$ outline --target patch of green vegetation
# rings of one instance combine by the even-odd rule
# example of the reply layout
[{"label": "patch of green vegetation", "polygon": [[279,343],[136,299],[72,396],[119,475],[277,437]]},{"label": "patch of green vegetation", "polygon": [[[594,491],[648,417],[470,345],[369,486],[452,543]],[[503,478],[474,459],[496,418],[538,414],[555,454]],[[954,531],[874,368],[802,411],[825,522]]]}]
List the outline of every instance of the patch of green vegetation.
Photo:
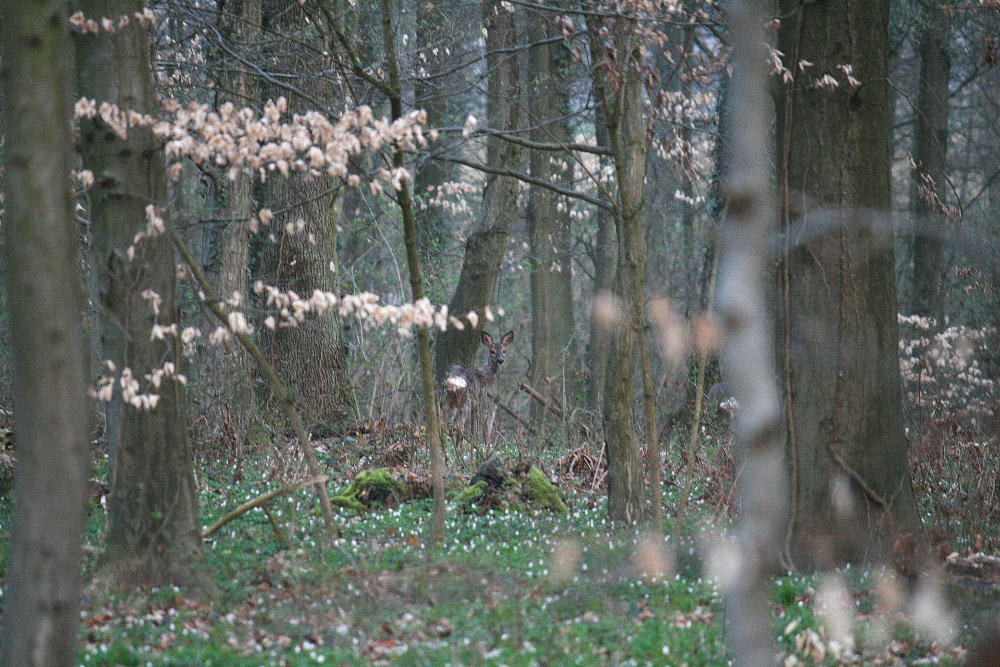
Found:
[{"label": "patch of green vegetation", "polygon": [[532,503],[540,507],[546,508],[560,515],[566,514],[568,510],[558,488],[551,483],[537,467],[531,466],[522,483],[522,492]]},{"label": "patch of green vegetation", "polygon": [[455,499],[459,504],[473,503],[479,500],[485,493],[488,485],[485,480],[481,480],[459,492]]},{"label": "patch of green vegetation", "polygon": [[389,470],[384,468],[359,472],[350,485],[340,491],[329,499],[334,506],[346,508],[362,514],[371,506],[381,506],[403,498],[404,486],[394,478]]}]

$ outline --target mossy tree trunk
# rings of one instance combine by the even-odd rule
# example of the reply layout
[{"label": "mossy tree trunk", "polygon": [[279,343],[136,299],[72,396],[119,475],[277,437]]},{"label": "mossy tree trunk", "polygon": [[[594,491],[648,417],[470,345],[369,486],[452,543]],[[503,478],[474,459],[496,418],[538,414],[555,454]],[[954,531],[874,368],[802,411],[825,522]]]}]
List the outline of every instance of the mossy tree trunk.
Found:
[{"label": "mossy tree trunk", "polygon": [[78,236],[70,178],[74,161],[70,121],[74,87],[71,64],[72,50],[65,2],[49,0],[28,3],[6,0],[0,4],[2,18],[2,90],[5,144],[4,285],[8,293],[7,305],[14,366],[14,412],[16,435],[16,466],[9,546],[7,551],[1,662],[6,665],[73,665],[79,628],[81,541],[86,515],[85,483],[89,469],[88,444],[92,428],[91,403],[86,397],[88,357],[82,329],[83,299]]},{"label": "mossy tree trunk", "polygon": [[[154,236],[136,244],[134,260],[126,252],[137,233],[146,230],[146,206],[164,207],[166,196],[165,155],[148,128],[131,128],[124,140],[98,118],[80,123],[79,147],[85,168],[93,171],[95,183],[90,192],[90,209],[101,302],[101,348],[104,359],[113,361],[119,372],[128,367],[138,379],[169,362],[180,368],[180,344],[176,339],[151,340],[152,325],[170,326],[179,322],[174,249],[169,235]],[[106,582],[115,587],[175,585],[212,588],[204,573],[195,484],[185,412],[184,386],[170,377],[156,390],[160,398],[155,410],[140,409],[123,401],[119,391],[108,407],[107,439],[111,456],[108,534],[102,569]],[[77,70],[80,96],[114,104],[123,109],[152,114],[155,110],[147,28],[136,20],[113,33],[77,36]],[[141,0],[86,0],[79,6],[87,17],[131,16],[144,9]],[[158,315],[148,297],[147,289],[159,296]]]}]

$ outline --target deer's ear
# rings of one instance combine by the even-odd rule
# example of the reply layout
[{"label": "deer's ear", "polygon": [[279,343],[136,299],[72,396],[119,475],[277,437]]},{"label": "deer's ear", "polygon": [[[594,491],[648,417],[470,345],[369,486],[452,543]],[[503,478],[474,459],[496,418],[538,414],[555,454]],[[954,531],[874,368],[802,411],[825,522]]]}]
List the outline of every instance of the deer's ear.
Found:
[{"label": "deer's ear", "polygon": [[486,332],[484,330],[481,334],[481,343],[485,346],[492,347],[493,343],[492,337]]},{"label": "deer's ear", "polygon": [[505,346],[510,344],[514,338],[514,334],[513,330],[512,330],[503,335],[501,339],[501,345]]}]

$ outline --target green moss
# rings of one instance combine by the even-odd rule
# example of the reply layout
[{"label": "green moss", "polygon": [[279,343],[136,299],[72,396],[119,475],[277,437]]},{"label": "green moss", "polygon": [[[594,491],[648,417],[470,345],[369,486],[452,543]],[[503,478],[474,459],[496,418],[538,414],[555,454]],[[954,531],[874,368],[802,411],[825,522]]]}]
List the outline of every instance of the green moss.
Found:
[{"label": "green moss", "polygon": [[331,497],[330,500],[332,506],[353,510],[362,515],[366,509],[366,506],[349,493],[351,488],[349,487],[340,493]]},{"label": "green moss", "polygon": [[487,482],[485,480],[481,480],[467,487],[456,496],[456,500],[460,503],[472,503],[477,501],[482,497],[486,490],[487,486]]},{"label": "green moss", "polygon": [[568,510],[561,496],[559,489],[552,484],[538,468],[533,466],[525,476],[522,485],[522,493],[534,506],[547,508],[559,515],[567,514]]},{"label": "green moss", "polygon": [[349,486],[339,492],[331,498],[331,504],[356,511],[360,514],[373,504],[385,505],[388,501],[400,499],[403,495],[404,489],[403,485],[394,478],[389,470],[385,468],[361,471]]}]

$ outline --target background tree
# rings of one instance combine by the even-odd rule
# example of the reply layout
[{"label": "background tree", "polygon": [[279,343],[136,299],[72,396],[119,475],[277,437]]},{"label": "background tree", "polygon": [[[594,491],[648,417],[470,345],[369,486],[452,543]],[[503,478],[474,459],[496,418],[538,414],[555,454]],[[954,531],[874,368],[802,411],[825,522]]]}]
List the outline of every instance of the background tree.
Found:
[{"label": "background tree", "polygon": [[[105,581],[113,587],[171,584],[212,588],[204,572],[191,452],[185,415],[184,385],[177,379],[181,362],[178,338],[153,339],[150,334],[154,326],[171,327],[179,322],[174,251],[170,237],[154,232],[166,198],[165,156],[149,127],[126,128],[127,120],[113,114],[80,119],[79,148],[85,168],[94,174],[89,206],[101,303],[100,335],[103,359],[113,362],[113,382],[120,385],[106,408],[106,437],[111,456],[108,530],[103,565]],[[86,17],[132,17],[128,24],[112,32],[78,34],[76,56],[79,93],[99,105],[107,102],[121,109],[149,115],[156,110],[145,23],[134,18],[145,10],[139,0],[87,0],[80,5]],[[154,410],[133,383],[171,363],[173,372],[165,372]]]},{"label": "background tree", "polygon": [[915,228],[913,247],[914,289],[912,311],[944,320],[942,283],[945,272],[945,227],[949,217],[946,205],[950,59],[949,53],[950,11],[942,2],[929,2],[921,12],[918,45],[920,63],[915,121],[913,158],[917,166],[912,173],[911,207]]},{"label": "background tree", "polygon": [[[228,299],[238,298],[243,304],[249,301],[250,243],[250,220],[255,214],[253,177],[241,170],[231,176],[219,173],[214,180],[217,191],[219,226],[210,229],[214,232],[206,268],[213,279],[217,293]],[[206,384],[210,387],[206,401],[207,422],[216,430],[213,435],[236,452],[240,460],[246,452],[246,441],[255,410],[256,389],[249,359],[236,341],[229,340],[206,348]],[[256,109],[260,100],[259,82],[246,62],[229,57],[230,53],[245,54],[259,38],[262,13],[260,0],[219,0],[217,21],[221,45],[218,49],[218,72],[215,78],[216,108],[228,102],[238,108],[249,106]]]},{"label": "background tree", "polygon": [[[323,175],[312,175],[308,178],[282,179],[270,178],[264,188],[270,197],[271,210],[276,212],[269,231],[277,237],[277,242],[265,243],[259,269],[265,283],[308,296],[315,290],[339,292],[339,276],[335,269],[338,243],[338,227],[341,217],[338,181]],[[295,327],[280,328],[263,333],[264,349],[272,365],[290,381],[298,404],[310,424],[323,423],[329,426],[318,432],[330,432],[328,427],[356,414],[356,400],[346,367],[347,349],[343,340],[341,319],[332,313],[328,316],[308,320]],[[343,100],[339,87],[328,86],[325,81],[302,76],[291,91],[277,90],[270,85],[270,97],[289,92],[289,111],[301,113],[311,109],[329,110]],[[283,35],[315,39],[313,24],[305,20],[311,15],[297,2],[283,2],[267,6],[261,21]],[[305,53],[289,47],[295,42],[279,39],[280,48],[271,48],[270,67],[280,72],[296,73],[330,70],[333,65],[332,56],[316,51]]]},{"label": "background tree", "polygon": [[4,284],[8,292],[7,313],[10,320],[14,362],[14,409],[17,459],[10,544],[7,552],[2,661],[6,665],[73,665],[79,627],[81,543],[85,514],[92,402],[86,399],[87,355],[81,324],[83,305],[79,248],[70,175],[73,162],[71,130],[72,50],[64,2],[4,2],[0,4],[0,47],[5,148]]},{"label": "background tree", "polygon": [[899,377],[893,249],[887,211],[890,207],[887,53],[888,2],[842,1],[818,5],[781,2],[777,49],[788,56],[786,67],[796,75],[777,96],[778,179],[781,186],[782,220],[786,244],[780,268],[781,305],[778,344],[787,404],[787,438],[792,471],[791,490],[793,545],[795,557],[818,565],[863,555],[873,546],[888,549],[895,535],[915,534],[919,527],[907,463]]},{"label": "background tree", "polygon": [[[487,165],[497,173],[488,173],[482,197],[481,213],[476,227],[467,239],[461,273],[454,293],[449,302],[449,311],[461,315],[473,311],[479,315],[481,322],[486,322],[485,311],[488,305],[495,311],[494,292],[513,221],[517,213],[518,180],[501,172],[520,167],[520,146],[496,136],[489,136],[486,141]],[[517,40],[512,7],[496,0],[483,0],[481,7],[483,28],[485,32],[485,64],[487,71],[487,127],[503,132],[516,132],[519,126],[519,116],[516,104],[519,94],[519,70],[517,56],[512,52]],[[435,353],[435,376],[441,378],[453,363],[470,364],[479,346],[479,332],[475,326],[461,330],[450,328],[438,336]]]},{"label": "background tree", "polygon": [[616,223],[618,254],[615,293],[625,313],[612,329],[604,394],[603,422],[608,456],[608,494],[609,514],[613,522],[628,524],[644,519],[643,474],[638,443],[633,431],[636,363],[645,342],[645,321],[644,310],[646,267],[644,193],[646,166],[646,131],[642,105],[644,65],[635,17],[619,15],[609,19],[587,16],[593,72],[613,154],[617,186]]},{"label": "background tree", "polygon": [[[529,245],[531,316],[531,357],[529,383],[544,396],[562,405],[575,398],[576,383],[574,361],[576,356],[571,257],[573,234],[571,226],[571,200],[550,190],[535,187],[529,189],[526,214]],[[533,9],[529,14],[530,64],[525,88],[526,106],[531,141],[541,144],[568,146],[572,140],[567,118],[571,110],[570,87],[572,83],[570,54],[564,42],[554,40],[560,33],[552,13]],[[572,188],[573,158],[566,150],[545,150],[534,147],[530,153],[530,173],[536,179]],[[538,425],[548,412],[542,403],[534,401],[530,404],[532,422]]]}]

